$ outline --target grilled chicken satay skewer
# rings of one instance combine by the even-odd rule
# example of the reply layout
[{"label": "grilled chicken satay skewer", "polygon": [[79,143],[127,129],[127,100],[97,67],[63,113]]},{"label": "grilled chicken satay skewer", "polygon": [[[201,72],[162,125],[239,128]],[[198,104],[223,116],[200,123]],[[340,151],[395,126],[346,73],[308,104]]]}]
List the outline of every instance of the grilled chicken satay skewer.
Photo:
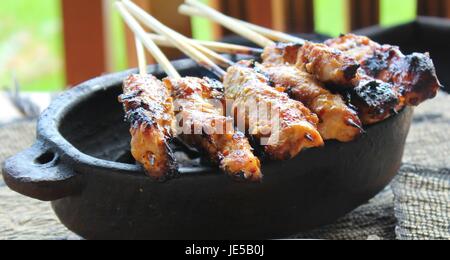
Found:
[{"label": "grilled chicken satay skewer", "polygon": [[[337,140],[343,142],[348,142],[353,140],[363,132],[361,123],[356,112],[352,108],[348,107],[341,96],[337,94],[333,94],[329,91],[318,81],[311,74],[299,70],[295,66],[287,65],[279,65],[255,64],[255,68],[269,78],[269,81],[275,84],[273,87],[282,92],[288,93],[290,97],[301,102],[307,106],[311,111],[319,116],[320,121],[318,125],[318,129],[324,140]],[[168,47],[173,47],[173,45],[159,38],[162,41],[156,42]],[[224,49],[221,51],[230,52],[237,48],[228,51]]]},{"label": "grilled chicken satay skewer", "polygon": [[136,161],[140,163],[151,177],[161,180],[176,173],[177,166],[171,149],[169,144],[174,137],[176,132],[175,127],[176,122],[171,94],[160,81],[151,75],[147,75],[146,70],[145,54],[143,51],[143,45],[153,53],[155,58],[164,69],[168,75],[175,77],[179,77],[178,72],[172,67],[167,59],[153,42],[139,36],[145,32],[129,13],[126,11],[122,5],[117,4],[117,8],[124,20],[135,34],[140,73],[139,75],[132,75],[125,80],[123,90],[124,94],[119,97],[124,106],[127,118],[131,124],[130,132],[132,137],[131,144],[131,152]]},{"label": "grilled chicken satay skewer", "polygon": [[[342,86],[351,86],[351,81],[355,78],[359,65],[355,60],[345,55],[339,51],[334,50],[323,44],[320,44],[304,41],[300,44],[296,42],[297,45],[301,47],[295,57],[294,64],[300,67],[304,67],[308,72],[316,76],[320,81],[328,83],[338,84]],[[227,16],[208,6],[195,0],[185,0],[187,4],[197,9],[206,15],[210,19],[216,22],[240,35],[249,39],[264,48],[266,52],[273,52],[273,48],[280,48],[275,42],[245,26],[241,23],[232,18]]]},{"label": "grilled chicken satay skewer", "polygon": [[[246,130],[250,128],[250,134],[257,139],[261,140],[267,138],[267,144],[265,148],[266,153],[272,158],[282,160],[292,158],[305,148],[314,147],[323,145],[323,140],[317,130],[316,127],[318,120],[317,116],[299,102],[291,99],[285,94],[277,91],[268,85],[270,84],[263,75],[250,68],[245,63],[232,66],[228,69],[228,72],[223,74],[225,89],[225,98],[233,100],[232,109],[236,119],[243,118]],[[124,1],[129,9],[142,23],[166,37],[168,36],[169,32],[162,24],[136,5],[128,1]],[[279,117],[265,118],[260,118],[257,113],[246,113],[246,110],[252,101],[258,101],[260,106],[278,112]],[[197,50],[189,52],[185,49],[181,48],[179,49],[205,67],[213,62],[207,57]],[[180,37],[170,39],[177,46],[182,46],[183,43],[174,41],[182,41],[188,45],[193,42]]]},{"label": "grilled chicken satay skewer", "polygon": [[[234,130],[233,120],[224,116],[223,108],[215,106],[210,100],[223,100],[223,95],[220,91],[221,84],[212,80],[189,77],[182,78],[178,73],[170,73],[177,70],[169,63],[165,65],[166,71],[170,77],[160,81],[151,76],[150,78],[157,88],[142,89],[145,91],[156,91],[151,94],[157,96],[163,93],[174,98],[176,107],[171,107],[170,119],[183,125],[171,126],[171,130],[177,128],[177,133],[182,140],[207,152],[213,162],[219,164],[221,169],[234,178],[255,182],[261,181],[262,177],[259,160],[255,155],[246,137],[241,133]],[[146,155],[148,145],[154,142],[151,136],[145,136],[132,143],[137,159],[142,158],[141,163],[148,165]],[[117,4],[119,10],[131,27],[137,27],[137,23],[129,14],[122,4]],[[159,100],[138,100],[147,102],[151,107],[150,111],[160,111]],[[138,45],[141,75],[145,69],[143,51]],[[145,35],[143,29],[134,30],[140,38],[144,38],[147,42],[151,42]],[[159,56],[161,52],[159,50],[149,49],[152,55]],[[167,60],[164,56],[158,60]],[[196,129],[201,131],[195,134]],[[177,120],[173,120],[176,115]]]}]

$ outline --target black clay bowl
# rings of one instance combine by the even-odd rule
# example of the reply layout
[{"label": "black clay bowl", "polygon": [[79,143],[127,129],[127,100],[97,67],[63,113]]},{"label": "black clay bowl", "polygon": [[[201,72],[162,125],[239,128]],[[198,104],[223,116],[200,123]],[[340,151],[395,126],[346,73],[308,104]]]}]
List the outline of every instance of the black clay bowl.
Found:
[{"label": "black clay bowl", "polygon": [[[3,167],[4,180],[11,189],[36,199],[52,201],[53,207],[61,222],[71,230],[88,239],[261,239],[282,238],[332,222],[370,199],[384,188],[396,174],[400,166],[405,142],[410,126],[413,110],[409,108],[392,118],[367,129],[367,133],[356,141],[349,143],[328,142],[324,148],[306,150],[293,160],[282,162],[265,162],[263,168],[265,178],[262,184],[250,184],[233,182],[216,168],[200,167],[182,168],[180,177],[163,183],[155,182],[145,176],[141,168],[131,163],[124,163],[129,146],[128,124],[123,121],[122,107],[117,101],[122,81],[131,71],[96,78],[62,94],[39,119],[37,143],[28,150],[6,161]],[[181,74],[198,76],[208,74],[187,60],[175,63]],[[155,66],[149,71],[158,76],[164,76]]]}]

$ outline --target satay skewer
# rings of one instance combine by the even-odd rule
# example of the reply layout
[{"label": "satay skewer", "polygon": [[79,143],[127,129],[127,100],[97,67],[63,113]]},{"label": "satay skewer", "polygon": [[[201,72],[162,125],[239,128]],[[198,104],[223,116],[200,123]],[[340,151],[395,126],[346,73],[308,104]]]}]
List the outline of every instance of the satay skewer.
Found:
[{"label": "satay skewer", "polygon": [[[294,43],[303,44],[306,42],[305,40],[285,33],[270,29],[250,23],[237,19],[230,17],[232,19],[236,22],[240,23],[240,25],[249,28],[274,41],[290,43]],[[179,13],[189,16],[196,16],[206,18],[210,18],[209,15],[193,7],[186,4],[184,4],[179,7]]]},{"label": "satay skewer", "polygon": [[178,168],[170,143],[176,135],[175,122],[176,123],[171,94],[164,86],[161,82],[151,75],[148,75],[146,71],[144,45],[152,54],[169,76],[176,78],[181,77],[177,71],[155,43],[145,37],[145,31],[140,25],[128,12],[121,3],[117,2],[116,7],[125,22],[135,35],[140,74],[132,75],[124,80],[123,93],[119,98],[124,107],[126,118],[131,124],[130,131],[131,137],[131,152],[136,161],[142,165],[148,175],[157,180],[164,180],[174,175],[178,172]]},{"label": "satay skewer", "polygon": [[139,72],[141,76],[146,76],[147,74],[147,63],[145,51],[145,47],[137,36],[135,36],[135,42],[136,52],[138,59],[138,64]]},{"label": "satay skewer", "polygon": [[[169,76],[174,77],[180,77],[179,73],[175,70],[166,56],[162,52],[158,46],[146,36],[146,32],[127,10],[125,8],[120,2],[116,2],[116,7],[125,22],[139,40],[153,55],[155,59]],[[142,55],[140,54],[138,56],[142,61]]]},{"label": "satay skewer", "polygon": [[215,21],[222,21],[222,25],[228,29],[236,32],[241,35],[246,35],[246,37],[250,39],[254,42],[263,47],[269,46],[271,45],[275,45],[275,42],[260,34],[250,29],[233,19],[197,1],[186,0],[185,2],[191,5],[200,10],[204,13],[211,19]]},{"label": "satay skewer", "polygon": [[[239,54],[259,56],[263,53],[263,50],[259,48],[254,48],[246,46],[227,43],[213,41],[209,41],[190,39],[193,41],[213,51],[220,53],[235,54]],[[158,45],[164,47],[172,47],[177,48],[174,44],[165,37],[157,34],[149,33],[148,37]]]}]

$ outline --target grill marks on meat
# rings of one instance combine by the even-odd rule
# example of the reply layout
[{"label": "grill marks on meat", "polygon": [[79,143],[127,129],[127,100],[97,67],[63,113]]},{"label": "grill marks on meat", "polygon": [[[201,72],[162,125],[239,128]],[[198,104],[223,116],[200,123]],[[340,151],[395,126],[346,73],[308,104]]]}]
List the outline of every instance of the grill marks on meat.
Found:
[{"label": "grill marks on meat", "polygon": [[436,96],[441,85],[437,77],[434,65],[428,54],[415,53],[406,56],[402,54],[397,47],[388,46],[384,46],[380,49],[375,51],[374,55],[368,58],[362,62],[362,66],[367,74],[383,81],[393,84],[395,89],[403,98],[402,103],[403,105],[417,106],[423,102]]},{"label": "grill marks on meat", "polygon": [[318,115],[320,121],[318,125],[318,129],[324,140],[337,140],[343,142],[348,142],[353,140],[359,136],[362,132],[362,124],[357,114],[354,110],[347,106],[341,95],[331,93],[317,80],[310,74],[291,65],[282,65],[258,64],[257,69],[269,77],[271,81],[275,83],[275,88],[281,91],[288,93],[290,97],[303,103],[314,113]]},{"label": "grill marks on meat", "polygon": [[316,76],[318,80],[328,84],[336,84],[342,86],[351,86],[351,81],[355,76],[360,65],[353,59],[347,56],[338,50],[330,48],[323,44],[306,43],[300,50],[299,55],[298,66],[304,65],[308,72]]},{"label": "grill marks on meat", "polygon": [[343,52],[349,56],[354,58],[358,62],[360,62],[368,56],[373,55],[374,50],[379,48],[380,46],[378,43],[374,42],[367,37],[363,36],[359,36],[352,34],[346,34],[336,38],[330,39],[324,43],[331,48],[339,50]]},{"label": "grill marks on meat", "polygon": [[125,80],[123,90],[124,94],[119,97],[120,102],[123,103],[127,119],[131,124],[130,132],[132,137],[131,144],[131,152],[133,156],[145,169],[149,176],[159,180],[162,180],[173,175],[177,172],[177,168],[172,151],[169,144],[174,135],[175,118],[173,107],[173,101],[171,97],[170,92],[159,80],[152,76],[131,75]]},{"label": "grill marks on meat", "polygon": [[399,108],[406,105],[416,106],[428,99],[435,97],[441,85],[437,77],[434,65],[428,54],[414,53],[410,55],[406,55],[402,54],[398,47],[387,45],[381,45],[372,41],[366,37],[349,34],[325,42],[328,46],[339,49],[348,55],[353,57],[361,63],[361,67],[365,74],[374,78],[393,85],[394,90],[399,94],[401,99]]},{"label": "grill marks on meat", "polygon": [[360,65],[352,58],[346,55],[342,52],[336,49],[331,48],[323,44],[307,42],[303,45],[297,44],[291,44],[281,43],[277,45],[267,47],[262,55],[263,62],[273,64],[287,64],[294,65],[298,67],[304,67],[306,71],[312,74],[320,81],[329,84],[336,84],[342,86],[351,86],[351,81],[355,78],[358,69]]},{"label": "grill marks on meat", "polygon": [[[226,99],[233,100],[232,110],[236,119],[245,119],[245,130],[257,139],[267,138],[268,141],[264,151],[273,159],[282,160],[291,159],[305,148],[315,147],[323,145],[323,140],[316,128],[319,121],[316,115],[314,114],[300,102],[291,99],[284,93],[282,93],[271,87],[269,81],[263,74],[259,73],[253,69],[253,63],[248,61],[243,61],[229,68],[224,80],[225,92]],[[249,108],[253,104],[259,109],[264,108],[269,114],[268,118],[261,117],[261,112],[256,109]]]},{"label": "grill marks on meat", "polygon": [[188,77],[180,79],[173,79],[167,78],[163,81],[168,89],[173,89],[173,96],[176,100],[175,105],[175,110],[179,111],[176,115],[180,124],[178,128],[184,132],[179,134],[183,140],[194,147],[198,147],[205,151],[210,157],[213,162],[219,165],[221,169],[235,179],[257,182],[261,181],[262,177],[259,159],[255,156],[247,138],[241,133],[234,130],[234,123],[232,118],[225,117],[222,104],[215,104],[211,101],[223,102],[223,93],[220,91],[222,87],[221,83],[213,80]]}]

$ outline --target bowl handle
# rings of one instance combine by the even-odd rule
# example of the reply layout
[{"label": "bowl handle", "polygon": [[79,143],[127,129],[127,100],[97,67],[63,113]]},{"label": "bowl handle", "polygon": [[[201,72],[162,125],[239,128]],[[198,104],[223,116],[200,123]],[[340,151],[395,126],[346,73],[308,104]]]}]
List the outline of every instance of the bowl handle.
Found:
[{"label": "bowl handle", "polygon": [[81,187],[81,182],[79,176],[67,165],[62,162],[60,156],[55,152],[50,149],[43,143],[38,142],[30,148],[6,160],[3,165],[3,175],[5,182],[12,190],[29,197],[44,201],[54,201],[74,194],[80,191]]}]

